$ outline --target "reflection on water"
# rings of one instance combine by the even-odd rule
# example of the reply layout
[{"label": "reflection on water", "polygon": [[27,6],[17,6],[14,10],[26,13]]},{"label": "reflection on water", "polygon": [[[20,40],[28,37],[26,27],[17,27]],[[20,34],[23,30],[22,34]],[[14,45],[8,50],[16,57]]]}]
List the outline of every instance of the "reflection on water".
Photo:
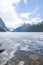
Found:
[{"label": "reflection on water", "polygon": [[[43,58],[43,33],[10,33],[9,31],[8,33],[0,33],[0,48],[4,48],[6,50],[3,53],[0,53],[0,58],[1,60],[6,60],[6,61],[10,60],[11,62],[16,61],[15,65],[17,65],[16,63],[17,63],[20,65],[22,64],[22,65],[24,64],[24,65],[29,65],[30,64],[31,65],[31,63],[30,62],[34,63],[35,62],[36,64],[40,61],[40,62],[43,62],[43,61],[40,61],[39,59],[43,60],[42,58]],[[33,60],[36,60],[33,62]],[[11,63],[12,65],[14,65]],[[12,58],[12,57],[14,57]],[[15,60],[15,59],[17,59]],[[11,59],[11,60],[10,59]],[[13,60],[13,61],[12,60]],[[39,61],[38,60],[39,60]],[[20,62],[20,63],[19,63]],[[23,64],[22,64],[23,63]],[[9,65],[9,64],[8,64]],[[35,65],[35,64],[34,65]]]}]

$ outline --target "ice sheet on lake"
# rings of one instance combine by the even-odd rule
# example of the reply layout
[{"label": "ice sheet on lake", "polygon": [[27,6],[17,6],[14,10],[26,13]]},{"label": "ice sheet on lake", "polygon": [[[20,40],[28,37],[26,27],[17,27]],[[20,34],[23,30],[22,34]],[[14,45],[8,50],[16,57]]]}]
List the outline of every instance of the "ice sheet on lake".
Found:
[{"label": "ice sheet on lake", "polygon": [[13,57],[15,52],[20,49],[21,50],[22,50],[26,51],[40,49],[38,48],[42,45],[43,47],[43,33],[12,33],[8,32],[10,33],[0,33],[0,42],[2,45],[3,46],[0,45],[1,47],[5,49],[5,50],[1,55],[0,53],[1,59],[4,58],[4,59],[7,58],[8,59]]}]

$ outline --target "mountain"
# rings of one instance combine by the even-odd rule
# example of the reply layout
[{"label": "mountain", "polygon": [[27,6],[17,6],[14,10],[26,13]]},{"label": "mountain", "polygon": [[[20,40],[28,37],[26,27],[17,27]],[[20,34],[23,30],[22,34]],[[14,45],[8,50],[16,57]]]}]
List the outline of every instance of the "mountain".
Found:
[{"label": "mountain", "polygon": [[0,32],[5,32],[5,30],[4,29],[0,27]]},{"label": "mountain", "polygon": [[43,32],[43,23],[41,22],[42,23],[35,24],[31,26],[26,28],[24,31],[27,32]]},{"label": "mountain", "polygon": [[30,26],[30,24],[25,24],[24,22],[24,24],[17,28],[12,31],[15,32],[23,32],[26,28]]},{"label": "mountain", "polygon": [[9,31],[9,30],[5,25],[2,19],[0,17],[0,31]]},{"label": "mountain", "polygon": [[9,27],[8,30],[9,28],[10,32],[13,32],[14,28],[15,27]]},{"label": "mountain", "polygon": [[35,24],[29,25],[31,24],[23,24],[23,25],[19,27],[12,31],[15,32],[43,32],[43,20],[41,23]]}]

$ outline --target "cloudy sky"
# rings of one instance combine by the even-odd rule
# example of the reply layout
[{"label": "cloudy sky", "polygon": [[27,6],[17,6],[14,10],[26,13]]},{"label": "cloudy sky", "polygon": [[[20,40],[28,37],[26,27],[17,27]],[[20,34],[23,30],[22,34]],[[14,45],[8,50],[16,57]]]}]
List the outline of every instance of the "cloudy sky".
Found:
[{"label": "cloudy sky", "polygon": [[37,23],[41,21],[42,19],[43,21],[43,0],[0,0],[0,16],[3,20],[7,27],[14,27],[15,28],[19,26],[24,23],[33,23],[31,22]]}]

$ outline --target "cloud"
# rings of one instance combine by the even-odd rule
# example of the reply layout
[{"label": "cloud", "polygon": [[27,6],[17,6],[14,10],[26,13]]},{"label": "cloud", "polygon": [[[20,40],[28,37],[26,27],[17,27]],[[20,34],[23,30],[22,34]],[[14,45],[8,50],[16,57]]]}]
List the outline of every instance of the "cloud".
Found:
[{"label": "cloud", "polygon": [[[36,9],[32,12],[28,12],[22,13],[21,12],[20,17],[18,15],[15,9],[15,5],[14,7],[13,4],[18,4],[22,1],[20,0],[0,0],[0,16],[4,21],[7,27],[15,27],[15,28],[19,26],[20,25],[25,22],[26,23],[32,23],[34,21],[35,22],[39,19],[40,20],[39,16],[38,18],[39,14],[37,12],[38,11],[38,7],[36,7]],[[35,15],[37,13],[37,16],[33,18],[33,16],[30,21],[30,17],[33,13]],[[27,3],[27,0],[23,0],[24,3]],[[26,19],[24,22],[23,19]],[[36,19],[37,19],[37,20],[36,21]]]},{"label": "cloud", "polygon": [[41,22],[42,21],[39,17],[35,17],[31,19],[32,23],[34,22],[36,24]]},{"label": "cloud", "polygon": [[29,0],[23,0],[26,5],[28,1]]},{"label": "cloud", "polygon": [[39,18],[41,17],[36,17],[38,16],[31,18],[31,21],[30,19],[23,22],[25,22],[31,24],[37,24],[41,22],[43,20]]},{"label": "cloud", "polygon": [[13,26],[18,26],[21,22],[22,24],[22,20],[18,17],[18,15],[15,10],[15,7],[13,7],[13,3],[16,4],[20,2],[20,0],[1,0],[0,3],[0,16],[4,21],[6,25],[10,27],[10,26],[15,27]]},{"label": "cloud", "polygon": [[23,20],[24,17],[24,19],[29,20],[31,15],[32,19],[34,16],[39,16],[41,14],[38,13],[39,7],[37,5],[37,8],[36,6],[32,12],[31,11],[29,12],[30,11],[23,13],[21,13],[20,16]]},{"label": "cloud", "polygon": [[[40,18],[40,14],[38,13],[39,7],[37,5],[34,10],[31,12],[29,12],[21,13],[20,16],[25,23],[29,23],[32,24],[34,22],[36,24],[41,22],[42,20]],[[30,19],[30,17],[31,17],[31,18]]]},{"label": "cloud", "polygon": [[29,19],[29,17],[31,14],[31,12],[27,12],[25,13],[21,13],[20,16],[22,18]]}]

